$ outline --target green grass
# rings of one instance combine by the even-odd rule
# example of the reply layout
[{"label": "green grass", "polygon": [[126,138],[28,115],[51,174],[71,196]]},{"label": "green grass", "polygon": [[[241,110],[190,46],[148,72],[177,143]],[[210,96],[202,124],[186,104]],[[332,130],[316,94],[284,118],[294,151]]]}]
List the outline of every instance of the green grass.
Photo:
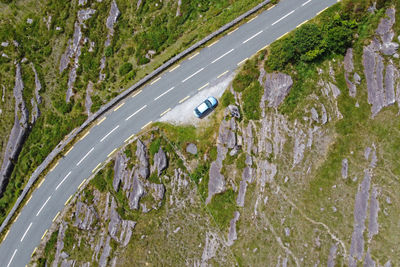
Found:
[{"label": "green grass", "polygon": [[236,201],[236,193],[232,189],[228,189],[228,190],[222,193],[215,195],[207,206],[208,209],[215,220],[218,226],[222,229],[228,229],[230,221],[233,217],[234,211],[237,210],[236,204],[235,199]]}]

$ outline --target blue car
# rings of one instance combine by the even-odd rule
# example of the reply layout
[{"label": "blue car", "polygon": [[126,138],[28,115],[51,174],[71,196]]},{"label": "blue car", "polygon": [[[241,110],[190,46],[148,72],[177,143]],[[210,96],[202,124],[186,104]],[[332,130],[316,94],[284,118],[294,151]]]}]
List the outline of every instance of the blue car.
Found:
[{"label": "blue car", "polygon": [[196,117],[201,118],[205,116],[213,110],[214,110],[218,103],[217,99],[211,96],[210,96],[202,103],[194,109],[194,113]]}]

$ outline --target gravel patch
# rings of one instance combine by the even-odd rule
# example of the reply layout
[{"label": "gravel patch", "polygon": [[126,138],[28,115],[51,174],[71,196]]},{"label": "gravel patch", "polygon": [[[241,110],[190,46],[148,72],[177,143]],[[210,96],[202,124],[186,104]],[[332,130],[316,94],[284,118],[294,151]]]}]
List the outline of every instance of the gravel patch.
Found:
[{"label": "gravel patch", "polygon": [[210,86],[204,89],[192,96],[186,101],[172,108],[172,110],[162,117],[158,121],[171,123],[176,125],[179,124],[191,124],[195,126],[199,126],[201,122],[209,120],[209,115],[201,119],[196,117],[193,112],[194,108],[204,101],[208,96],[213,96],[219,99],[222,95],[233,79],[235,74],[233,73],[223,80],[219,80],[216,84]]}]

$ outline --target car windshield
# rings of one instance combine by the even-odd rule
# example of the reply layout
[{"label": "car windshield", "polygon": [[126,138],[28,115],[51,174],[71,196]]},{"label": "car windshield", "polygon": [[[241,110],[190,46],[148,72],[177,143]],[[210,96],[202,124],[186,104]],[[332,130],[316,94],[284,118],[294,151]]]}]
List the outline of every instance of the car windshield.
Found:
[{"label": "car windshield", "polygon": [[198,108],[199,112],[201,113],[205,112],[208,108],[207,104],[205,103],[203,103],[199,105]]}]

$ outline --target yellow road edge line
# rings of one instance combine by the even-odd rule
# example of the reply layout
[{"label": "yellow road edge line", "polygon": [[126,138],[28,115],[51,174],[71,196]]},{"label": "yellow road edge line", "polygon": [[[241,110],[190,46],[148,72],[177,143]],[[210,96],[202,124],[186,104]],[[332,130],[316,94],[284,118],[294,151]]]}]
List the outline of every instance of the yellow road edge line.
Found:
[{"label": "yellow road edge line", "polygon": [[79,140],[80,141],[84,139],[90,132],[90,131],[86,132]]},{"label": "yellow road edge line", "polygon": [[301,27],[301,26],[309,21],[310,20],[305,20],[305,21],[301,23],[297,26],[295,27],[297,28]]},{"label": "yellow road edge line", "polygon": [[133,98],[142,92],[142,90],[139,91],[132,95],[132,99]]},{"label": "yellow road edge line", "polygon": [[317,13],[316,15],[318,16],[319,15],[329,8],[330,7],[327,7]]},{"label": "yellow road edge line", "polygon": [[101,161],[92,171],[93,174],[98,168],[99,168],[102,163]]},{"label": "yellow road edge line", "polygon": [[109,157],[118,149],[116,148],[110,152],[107,157]]},{"label": "yellow road edge line", "polygon": [[269,47],[269,45],[267,45],[257,51],[257,53]]},{"label": "yellow road edge line", "polygon": [[10,230],[9,228],[5,235],[3,239],[3,242],[5,240],[8,235],[10,231]]},{"label": "yellow road edge line", "polygon": [[43,179],[39,184],[37,188],[39,188],[41,186],[45,179]]},{"label": "yellow road edge line", "polygon": [[236,31],[237,30],[239,29],[237,28],[233,30],[226,35],[229,35]]},{"label": "yellow road edge line", "polygon": [[50,169],[50,173],[51,172],[56,168],[59,163],[59,161]]},{"label": "yellow road edge line", "polygon": [[25,205],[27,205],[31,199],[32,197],[32,195],[31,195],[28,200],[27,200]]},{"label": "yellow road edge line", "polygon": [[170,70],[168,71],[171,72],[175,70],[181,66],[179,65],[176,66]]},{"label": "yellow road edge line", "polygon": [[127,138],[124,142],[127,142],[135,136],[135,134],[132,134],[131,136]]},{"label": "yellow road edge line", "polygon": [[160,114],[160,118],[161,117],[167,113],[172,109],[170,108],[168,108],[168,109],[164,111],[164,112]]},{"label": "yellow road edge line", "polygon": [[122,103],[113,110],[116,111],[120,108],[126,103],[124,102]]},{"label": "yellow road edge line", "polygon": [[97,126],[101,124],[106,118],[107,117],[103,117],[97,124]]},{"label": "yellow road edge line", "polygon": [[86,181],[86,179],[84,179],[78,187],[79,190]]},{"label": "yellow road edge line", "polygon": [[237,66],[239,66],[244,63],[244,62],[248,60],[248,58],[245,58],[245,59],[238,63]]},{"label": "yellow road edge line", "polygon": [[48,230],[47,228],[46,230],[42,236],[41,240],[42,239],[43,241],[44,236],[47,234]]},{"label": "yellow road edge line", "polygon": [[218,76],[216,77],[219,78],[228,73],[229,71],[228,70],[222,73]]},{"label": "yellow road edge line", "polygon": [[36,246],[31,255],[32,258],[33,256],[37,249],[37,248]]},{"label": "yellow road edge line", "polygon": [[149,122],[142,127],[141,128],[142,130],[152,123],[152,121]]},{"label": "yellow road edge line", "polygon": [[54,222],[57,218],[59,216],[60,212],[58,212],[55,216],[52,221]]},{"label": "yellow road edge line", "polygon": [[182,103],[190,97],[190,95],[187,96],[179,101],[180,105]]},{"label": "yellow road edge line", "polygon": [[271,6],[271,7],[267,9],[267,11],[270,10],[276,6],[277,5],[275,5]]},{"label": "yellow road edge line", "polygon": [[69,154],[68,153],[72,150],[74,146],[72,146],[65,154],[65,156]]},{"label": "yellow road edge line", "polygon": [[161,77],[158,77],[157,79],[151,82],[151,86],[152,85],[161,79]]},{"label": "yellow road edge line", "polygon": [[277,40],[278,40],[282,38],[290,32],[286,32],[286,33],[277,38]]},{"label": "yellow road edge line", "polygon": [[70,200],[71,200],[72,196],[72,194],[67,200],[64,205],[67,205]]},{"label": "yellow road edge line", "polygon": [[189,56],[189,60],[193,59],[195,57],[200,53],[198,52],[196,53],[190,57]]},{"label": "yellow road edge line", "polygon": [[258,17],[258,14],[257,16],[253,18],[246,22],[247,23],[249,23]]},{"label": "yellow road edge line", "polygon": [[208,83],[206,83],[206,84],[202,86],[199,88],[198,89],[199,92],[201,90],[210,84]]},{"label": "yellow road edge line", "polygon": [[206,47],[208,47],[208,48],[219,42],[219,40],[217,40]]},{"label": "yellow road edge line", "polygon": [[21,213],[18,213],[16,219],[15,217],[14,222],[16,222],[19,217]]}]

